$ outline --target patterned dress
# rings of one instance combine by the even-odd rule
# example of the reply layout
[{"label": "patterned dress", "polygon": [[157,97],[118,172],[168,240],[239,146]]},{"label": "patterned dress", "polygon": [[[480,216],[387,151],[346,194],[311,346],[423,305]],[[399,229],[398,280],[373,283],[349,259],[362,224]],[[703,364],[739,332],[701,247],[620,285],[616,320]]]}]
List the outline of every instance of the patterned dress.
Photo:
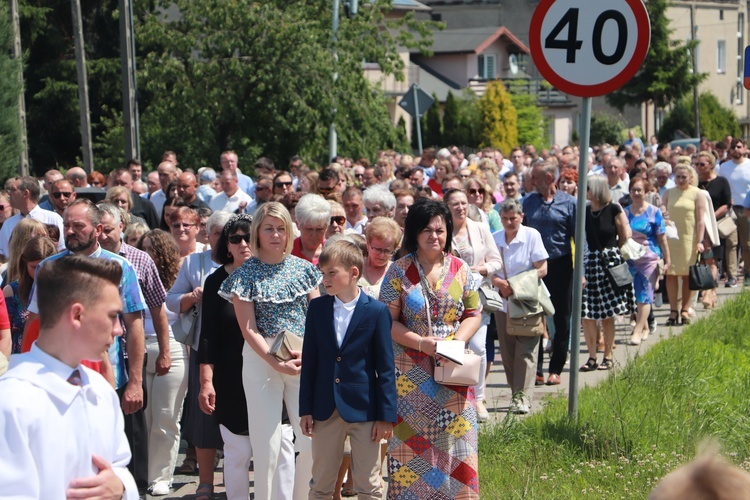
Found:
[{"label": "patterned dress", "polygon": [[[442,385],[433,379],[433,359],[427,355],[394,342],[396,370],[398,420],[389,444],[389,472],[388,499],[464,499],[479,498],[477,424],[474,388]],[[446,337],[458,331],[459,322],[466,318],[479,315],[479,299],[468,265],[452,255],[446,255],[442,274],[435,290],[429,290],[432,332],[428,332],[427,311],[415,255],[410,254],[392,264],[384,279],[380,293],[380,300],[388,304],[396,303],[402,311],[398,320],[410,330],[424,336]]]}]

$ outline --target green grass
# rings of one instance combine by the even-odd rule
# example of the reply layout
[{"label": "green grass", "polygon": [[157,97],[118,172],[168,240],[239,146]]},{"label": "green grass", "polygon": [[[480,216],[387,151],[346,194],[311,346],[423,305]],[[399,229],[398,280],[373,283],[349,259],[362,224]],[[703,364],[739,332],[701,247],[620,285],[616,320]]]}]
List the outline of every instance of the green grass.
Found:
[{"label": "green grass", "polygon": [[500,499],[513,498],[545,499],[600,498],[605,494],[614,498],[646,498],[657,482],[670,471],[693,458],[701,441],[708,437],[718,442],[724,455],[736,464],[750,470],[750,293],[745,293],[726,304],[708,318],[688,327],[681,335],[664,340],[621,370],[615,371],[597,387],[582,389],[579,396],[579,419],[573,422],[567,415],[567,398],[549,398],[544,410],[524,420],[509,416],[501,423],[484,429],[479,435],[480,485],[482,498]]}]

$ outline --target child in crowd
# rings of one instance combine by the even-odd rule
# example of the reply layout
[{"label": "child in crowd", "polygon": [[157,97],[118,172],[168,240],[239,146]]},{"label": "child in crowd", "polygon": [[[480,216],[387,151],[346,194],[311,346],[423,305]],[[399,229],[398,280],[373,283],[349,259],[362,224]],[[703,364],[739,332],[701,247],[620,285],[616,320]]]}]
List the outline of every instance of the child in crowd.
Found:
[{"label": "child in crowd", "polygon": [[304,434],[312,437],[313,464],[310,499],[332,498],[339,468],[343,457],[344,439],[350,436],[354,487],[360,498],[381,499],[383,492],[381,476],[380,441],[391,437],[394,423],[397,419],[394,357],[391,340],[391,315],[385,305],[361,292],[357,285],[364,263],[363,255],[355,244],[342,239],[326,247],[320,255],[319,266],[323,274],[323,283],[328,294],[311,301],[307,315],[302,356],[300,403],[301,428]]}]

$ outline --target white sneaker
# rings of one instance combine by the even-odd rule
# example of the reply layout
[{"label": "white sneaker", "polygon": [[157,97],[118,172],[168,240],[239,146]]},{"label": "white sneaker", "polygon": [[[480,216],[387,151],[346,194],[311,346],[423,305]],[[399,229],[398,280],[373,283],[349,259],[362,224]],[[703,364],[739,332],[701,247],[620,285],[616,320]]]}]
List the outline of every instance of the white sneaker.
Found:
[{"label": "white sneaker", "polygon": [[486,422],[489,418],[489,413],[482,401],[476,400],[476,406],[477,418],[479,423]]},{"label": "white sneaker", "polygon": [[156,481],[151,487],[151,496],[164,496],[170,494],[170,485],[168,481]]},{"label": "white sneaker", "polygon": [[530,408],[528,404],[524,403],[520,402],[522,403],[516,403],[511,409],[512,413],[515,414],[524,415],[530,413]]}]

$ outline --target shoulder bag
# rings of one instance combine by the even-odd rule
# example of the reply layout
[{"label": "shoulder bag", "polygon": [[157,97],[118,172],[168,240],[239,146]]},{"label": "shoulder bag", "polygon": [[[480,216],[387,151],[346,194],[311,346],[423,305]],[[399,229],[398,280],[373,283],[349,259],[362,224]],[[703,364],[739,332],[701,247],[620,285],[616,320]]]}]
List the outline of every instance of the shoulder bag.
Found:
[{"label": "shoulder bag", "polygon": [[[726,238],[730,236],[737,230],[737,226],[733,218],[728,214],[723,217],[717,222],[718,231],[721,238]],[[729,212],[733,213],[732,208]]]},{"label": "shoulder bag", "polygon": [[[544,312],[526,316],[519,318],[511,318],[510,314],[506,314],[506,334],[514,336],[535,337],[544,335],[546,325],[546,320]],[[503,271],[505,280],[508,280],[506,268],[504,266]],[[504,250],[500,248],[504,264],[505,263],[504,254]],[[510,297],[508,300],[512,300]]]},{"label": "shoulder bag", "polygon": [[504,311],[504,305],[503,300],[499,293],[494,288],[492,285],[483,281],[478,290],[480,301],[483,307],[483,312],[492,313],[499,311]]},{"label": "shoulder bag", "polygon": [[[610,267],[603,254],[601,257],[601,262],[612,285],[616,289],[628,288],[627,287],[633,285],[633,277],[628,266],[627,262],[623,262]],[[588,215],[591,221],[591,232],[599,247],[604,248],[599,239],[598,233],[594,230],[593,223],[593,216],[589,210]]]},{"label": "shoulder bag", "polygon": [[[180,343],[188,346],[192,346],[194,342],[196,329],[197,329],[201,303],[193,304],[193,306],[184,313],[180,313],[177,321],[171,326],[174,339]],[[200,283],[203,287],[204,277],[204,253],[199,253],[200,269]]]},{"label": "shoulder bag", "polygon": [[[481,356],[477,355],[470,349],[465,349],[464,354],[463,364],[459,364],[449,360],[445,359],[440,360],[434,359],[434,371],[433,376],[435,381],[443,385],[464,386],[473,386],[477,384],[479,380],[479,374],[481,367]],[[425,277],[421,267],[415,256],[414,260],[419,271],[422,290],[425,299],[426,311],[428,326],[428,331],[432,336],[431,315],[431,307],[426,287],[429,287],[429,283]]]},{"label": "shoulder bag", "polygon": [[689,290],[708,290],[716,288],[717,284],[708,265],[700,263],[700,253],[697,254],[695,264],[689,267]]}]

